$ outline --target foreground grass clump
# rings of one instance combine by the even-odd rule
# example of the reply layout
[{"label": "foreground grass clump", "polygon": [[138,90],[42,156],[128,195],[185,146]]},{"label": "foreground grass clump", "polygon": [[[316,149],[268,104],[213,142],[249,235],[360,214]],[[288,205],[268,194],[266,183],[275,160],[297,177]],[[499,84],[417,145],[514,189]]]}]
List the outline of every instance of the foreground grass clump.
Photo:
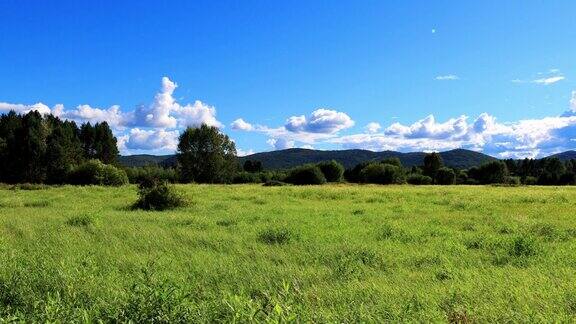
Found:
[{"label": "foreground grass clump", "polygon": [[174,188],[165,181],[151,178],[143,181],[139,184],[138,193],[139,198],[133,206],[134,209],[153,210],[162,211],[182,207],[186,205],[185,199],[176,192]]},{"label": "foreground grass clump", "polygon": [[154,322],[187,323],[226,322],[573,322],[576,318],[576,284],[573,279],[576,268],[576,188],[564,187],[417,186],[327,185],[322,187],[241,185],[175,185],[183,197],[194,197],[194,203],[160,213],[126,209],[127,204],[139,199],[135,187],[48,187],[37,190],[0,190],[0,321],[29,322]]}]

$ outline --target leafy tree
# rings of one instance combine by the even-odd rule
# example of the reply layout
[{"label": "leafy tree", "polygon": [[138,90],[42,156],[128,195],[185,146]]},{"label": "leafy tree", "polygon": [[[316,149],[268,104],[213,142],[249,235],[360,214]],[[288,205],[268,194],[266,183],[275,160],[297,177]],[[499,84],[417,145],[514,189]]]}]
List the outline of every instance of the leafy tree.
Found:
[{"label": "leafy tree", "polygon": [[432,184],[432,178],[429,177],[418,173],[413,173],[408,176],[407,181],[409,184],[418,185],[428,185]]},{"label": "leafy tree", "polygon": [[56,118],[49,118],[52,124],[52,130],[50,134],[47,138],[46,165],[47,169],[46,182],[51,183],[65,183],[67,176],[75,166],[82,162],[83,158],[83,154],[81,144],[78,135],[78,129],[75,123],[67,121],[63,122]]},{"label": "leafy tree", "polygon": [[360,173],[364,168],[370,164],[372,163],[370,162],[362,162],[358,164],[354,167],[355,168],[345,170],[344,174],[344,178],[349,182],[354,183],[358,183],[362,182],[362,179]]},{"label": "leafy tree", "polygon": [[338,182],[342,181],[344,172],[344,168],[342,164],[334,160],[326,161],[318,163],[317,165],[325,176],[327,182]]},{"label": "leafy tree", "polygon": [[452,169],[444,167],[439,169],[436,173],[436,183],[442,185],[451,185],[455,183],[456,177],[455,173]]},{"label": "leafy tree", "polygon": [[318,185],[326,183],[326,179],[324,175],[320,169],[315,165],[310,164],[297,167],[291,170],[286,178],[285,177],[285,182],[290,183],[296,185]]},{"label": "leafy tree", "polygon": [[387,158],[382,160],[381,163],[383,164],[387,164],[395,166],[402,168],[402,164],[399,158],[395,157],[390,157],[392,158]]},{"label": "leafy tree", "polygon": [[436,174],[439,169],[443,167],[443,162],[442,158],[439,153],[434,152],[434,153],[427,154],[424,158],[423,173],[428,176],[434,179],[436,178]]},{"label": "leafy tree", "polygon": [[187,128],[181,135],[179,139],[177,158],[180,166],[181,181],[185,182],[212,183],[227,183],[231,181],[233,176],[237,169],[236,154],[236,150],[234,142],[226,135],[219,132],[218,128],[203,124],[197,128]]},{"label": "leafy tree", "polygon": [[94,144],[95,154],[94,158],[96,158],[106,164],[115,164],[117,160],[119,154],[117,146],[117,140],[113,135],[112,131],[109,126],[105,121],[101,123],[96,123],[94,126],[94,137],[95,141]]},{"label": "leafy tree", "polygon": [[388,164],[376,163],[372,163],[367,166],[360,171],[360,176],[364,183],[387,184],[400,184],[405,182],[405,177],[402,168],[392,165]]},{"label": "leafy tree", "polygon": [[45,161],[44,159],[46,151],[46,131],[42,117],[38,111],[32,111],[23,116],[22,121],[22,127],[16,130],[14,153],[12,157],[17,161],[15,173],[19,178],[21,182],[39,183],[45,181],[46,171]]},{"label": "leafy tree", "polygon": [[481,184],[506,183],[506,179],[508,175],[508,171],[507,167],[505,163],[501,161],[493,161],[482,165],[477,168],[471,168],[468,172],[468,176],[476,181]]},{"label": "leafy tree", "polygon": [[263,170],[262,163],[259,161],[247,160],[244,162],[243,169],[244,171],[249,172],[260,172]]}]

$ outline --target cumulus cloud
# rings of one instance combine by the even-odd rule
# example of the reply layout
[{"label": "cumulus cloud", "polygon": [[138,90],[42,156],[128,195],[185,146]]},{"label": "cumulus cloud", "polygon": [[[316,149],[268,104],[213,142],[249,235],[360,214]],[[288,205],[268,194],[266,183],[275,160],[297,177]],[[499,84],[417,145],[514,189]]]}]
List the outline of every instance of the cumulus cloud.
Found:
[{"label": "cumulus cloud", "polygon": [[42,114],[50,114],[52,111],[48,106],[42,103],[38,103],[31,105],[17,104],[13,104],[4,102],[0,102],[0,113],[7,113],[12,110],[18,113],[27,113],[31,111],[37,111]]},{"label": "cumulus cloud", "polygon": [[350,127],[354,126],[354,122],[347,114],[333,110],[325,109],[321,108],[314,111],[307,117],[303,116],[293,116],[289,118],[284,126],[288,131],[295,132],[307,132],[312,133],[333,134]]},{"label": "cumulus cloud", "polygon": [[79,123],[89,122],[93,123],[106,121],[113,129],[118,138],[119,147],[123,153],[127,150],[155,150],[172,151],[176,148],[178,129],[190,126],[195,127],[204,123],[211,126],[224,127],[216,118],[216,111],[214,107],[197,100],[190,104],[182,105],[178,103],[174,97],[174,93],[178,85],[167,77],[162,77],[161,86],[150,104],[139,106],[130,111],[122,111],[118,105],[113,105],[106,109],[84,104],[80,105],[73,109],[67,110],[62,104],[58,104],[51,108],[42,103],[30,105],[0,102],[0,113],[5,113],[11,110],[21,113],[26,113],[35,110],[43,114],[53,114],[61,118],[75,121]]},{"label": "cumulus cloud", "polygon": [[279,150],[293,148],[295,144],[295,142],[291,140],[289,140],[282,138],[272,138],[267,140],[267,143],[272,146],[275,150]]},{"label": "cumulus cloud", "polygon": [[448,74],[450,75],[440,75],[435,77],[435,80],[442,81],[452,81],[461,79],[456,75],[452,74]]},{"label": "cumulus cloud", "polygon": [[365,127],[366,132],[371,133],[376,133],[381,129],[381,125],[379,123],[375,122],[369,122]]},{"label": "cumulus cloud", "polygon": [[94,108],[89,105],[81,105],[70,111],[65,111],[63,106],[60,105],[60,109],[56,115],[62,118],[73,120],[79,122],[89,122],[93,123],[106,121],[111,127],[123,127],[126,121],[126,115],[120,111],[120,106],[115,105],[107,109]]},{"label": "cumulus cloud", "polygon": [[153,102],[148,106],[141,106],[131,113],[132,117],[130,122],[131,126],[166,128],[186,127],[190,126],[195,127],[204,123],[211,126],[221,127],[222,125],[216,118],[216,111],[214,107],[197,100],[192,104],[180,105],[172,96],[178,85],[172,81],[167,77],[163,77],[160,90],[155,96]]},{"label": "cumulus cloud", "polygon": [[239,119],[237,119],[231,123],[231,125],[232,129],[236,130],[249,131],[253,130],[253,126],[249,123],[248,123],[241,118]]},{"label": "cumulus cloud", "polygon": [[339,131],[352,127],[355,122],[345,113],[328,109],[317,109],[308,116],[292,116],[287,119],[285,125],[278,127],[271,127],[252,124],[240,118],[235,120],[231,125],[233,129],[238,130],[263,133],[270,138],[267,142],[276,149],[283,149],[295,147],[297,142],[307,145],[311,145],[317,142],[331,138],[337,137]]},{"label": "cumulus cloud", "polygon": [[137,128],[133,128],[119,140],[121,147],[131,150],[145,150],[149,151],[162,150],[169,150],[173,151],[176,150],[178,144],[179,130],[168,131],[163,129],[151,130],[146,130]]}]

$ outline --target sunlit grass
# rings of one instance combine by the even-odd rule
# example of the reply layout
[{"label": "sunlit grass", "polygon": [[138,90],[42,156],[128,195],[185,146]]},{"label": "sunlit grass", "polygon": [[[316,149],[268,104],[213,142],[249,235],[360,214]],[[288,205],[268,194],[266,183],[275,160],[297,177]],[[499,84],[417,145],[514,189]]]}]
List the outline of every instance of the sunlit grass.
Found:
[{"label": "sunlit grass", "polygon": [[189,206],[160,213],[130,209],[137,197],[135,188],[63,187],[34,190],[0,190],[0,318],[33,321],[72,321],[117,320],[181,322],[291,320],[324,322],[439,321],[521,321],[574,321],[576,313],[576,187],[507,187],[373,186],[340,185],[309,187],[266,187],[255,185],[181,185],[176,188],[190,201]]}]

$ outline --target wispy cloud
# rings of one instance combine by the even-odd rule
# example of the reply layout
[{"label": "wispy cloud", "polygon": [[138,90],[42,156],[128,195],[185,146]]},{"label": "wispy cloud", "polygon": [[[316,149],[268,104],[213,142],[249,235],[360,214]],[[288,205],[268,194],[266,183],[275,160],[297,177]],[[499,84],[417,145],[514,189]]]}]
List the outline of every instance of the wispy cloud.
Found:
[{"label": "wispy cloud", "polygon": [[442,81],[452,81],[461,79],[459,77],[459,76],[452,74],[448,74],[450,75],[440,75],[435,77],[435,80]]},{"label": "wispy cloud", "polygon": [[550,85],[561,81],[566,79],[559,69],[553,69],[549,70],[548,72],[543,72],[537,73],[538,77],[544,75],[544,77],[540,77],[535,79],[531,79],[526,80],[520,79],[515,79],[510,82],[517,83],[530,83],[544,85]]},{"label": "wispy cloud", "polygon": [[566,78],[563,76],[551,76],[553,77],[542,78],[531,81],[534,83],[548,85],[553,84],[560,81],[564,80]]}]

